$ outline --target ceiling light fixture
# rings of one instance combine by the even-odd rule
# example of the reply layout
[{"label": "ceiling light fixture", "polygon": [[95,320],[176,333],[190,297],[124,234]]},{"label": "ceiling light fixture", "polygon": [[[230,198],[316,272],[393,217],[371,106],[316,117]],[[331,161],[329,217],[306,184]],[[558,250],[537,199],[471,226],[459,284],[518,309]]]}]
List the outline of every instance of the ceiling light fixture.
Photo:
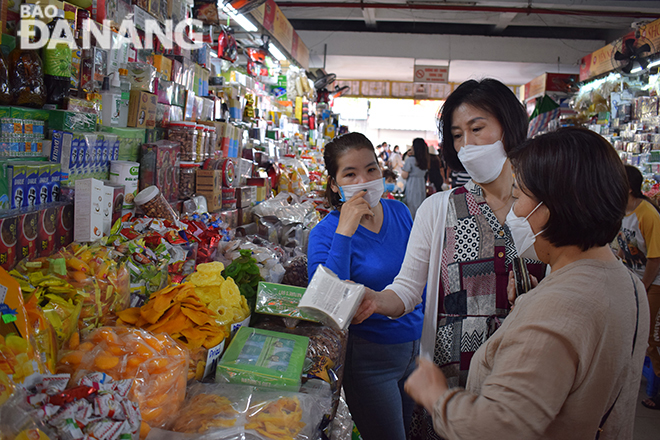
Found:
[{"label": "ceiling light fixture", "polygon": [[286,61],[287,57],[278,49],[278,47],[271,42],[268,46],[268,50],[273,57],[274,57],[279,61]]},{"label": "ceiling light fixture", "polygon": [[253,23],[244,16],[236,11],[231,5],[227,4],[222,6],[222,11],[228,15],[242,27],[245,31],[250,32],[256,32],[258,29]]}]

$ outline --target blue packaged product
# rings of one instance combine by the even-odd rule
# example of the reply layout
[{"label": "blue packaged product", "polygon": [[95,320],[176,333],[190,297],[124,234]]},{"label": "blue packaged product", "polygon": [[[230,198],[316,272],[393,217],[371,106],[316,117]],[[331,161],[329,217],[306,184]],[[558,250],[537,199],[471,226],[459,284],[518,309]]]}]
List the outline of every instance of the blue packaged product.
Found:
[{"label": "blue packaged product", "polygon": [[24,164],[8,164],[8,177],[11,184],[10,190],[11,198],[11,209],[18,209],[22,208],[24,204],[26,183],[26,176],[27,166]]},{"label": "blue packaged product", "polygon": [[39,164],[38,187],[38,197],[42,205],[50,202],[50,183],[51,163],[43,163]]},{"label": "blue packaged product", "polygon": [[49,188],[49,202],[55,202],[59,201],[60,197],[60,191],[61,169],[61,165],[58,163],[50,163]]},{"label": "blue packaged product", "polygon": [[26,167],[26,176],[25,197],[23,201],[23,207],[32,207],[36,206],[40,204],[40,200],[38,196],[39,190],[38,182],[40,166],[37,164],[28,164]]}]

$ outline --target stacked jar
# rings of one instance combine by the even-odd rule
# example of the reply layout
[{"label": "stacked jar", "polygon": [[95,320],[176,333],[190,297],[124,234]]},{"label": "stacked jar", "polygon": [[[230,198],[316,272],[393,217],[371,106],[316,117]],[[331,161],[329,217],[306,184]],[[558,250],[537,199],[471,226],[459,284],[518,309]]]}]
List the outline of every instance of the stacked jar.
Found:
[{"label": "stacked jar", "polygon": [[149,186],[138,193],[135,197],[134,202],[142,211],[148,217],[164,219],[173,222],[178,221],[178,216],[160,191],[158,187],[154,186]]},{"label": "stacked jar", "polygon": [[179,199],[184,200],[191,198],[194,195],[196,186],[196,173],[200,166],[201,165],[196,163],[190,162],[181,162],[180,165],[179,192]]},{"label": "stacked jar", "polygon": [[197,124],[196,127],[198,134],[196,147],[197,157],[197,161],[201,162],[206,159],[206,153],[207,137],[208,133],[205,129],[205,126],[201,124]]},{"label": "stacked jar", "polygon": [[194,122],[176,121],[177,122],[171,122],[168,129],[168,139],[172,141],[178,142],[181,144],[180,153],[180,159],[183,161],[200,161],[204,159],[197,156],[198,133],[197,126]]},{"label": "stacked jar", "polygon": [[211,158],[215,158],[216,154],[217,145],[217,136],[216,127],[214,126],[207,126],[209,133],[208,147],[209,157]]}]

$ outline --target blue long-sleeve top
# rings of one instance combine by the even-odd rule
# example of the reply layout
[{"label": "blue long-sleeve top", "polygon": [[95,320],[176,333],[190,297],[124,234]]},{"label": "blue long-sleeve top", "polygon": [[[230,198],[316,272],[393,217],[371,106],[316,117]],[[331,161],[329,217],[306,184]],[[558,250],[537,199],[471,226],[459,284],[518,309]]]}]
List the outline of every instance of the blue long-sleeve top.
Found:
[{"label": "blue long-sleeve top", "polygon": [[[311,279],[318,265],[322,264],[336,274],[341,279],[354,281],[379,292],[393,282],[402,265],[412,225],[412,217],[406,205],[394,200],[381,199],[384,220],[378,235],[360,225],[353,236],[349,237],[336,233],[340,215],[339,211],[334,211],[329,214],[317,225],[311,231],[308,244],[308,274]],[[362,323],[350,326],[350,333],[374,343],[395,344],[413,341],[421,337],[423,318],[423,301],[412,312],[395,320],[379,314],[374,314]]]}]

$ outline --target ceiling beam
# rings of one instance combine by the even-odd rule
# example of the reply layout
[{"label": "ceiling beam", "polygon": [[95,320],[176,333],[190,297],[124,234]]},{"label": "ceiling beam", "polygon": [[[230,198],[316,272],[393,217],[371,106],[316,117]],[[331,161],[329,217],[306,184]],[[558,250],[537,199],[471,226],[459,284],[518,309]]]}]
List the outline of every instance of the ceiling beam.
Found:
[{"label": "ceiling beam", "polygon": [[650,13],[638,12],[627,10],[607,10],[563,9],[528,7],[511,7],[445,4],[379,3],[341,2],[309,1],[278,1],[277,5],[282,8],[292,7],[345,8],[397,9],[416,10],[434,10],[480,12],[511,13],[558,15],[589,16],[614,17],[629,17],[657,19],[660,15],[657,13]]},{"label": "ceiling beam", "polygon": [[363,8],[362,11],[365,23],[367,28],[370,29],[376,29],[377,25],[376,18],[376,9],[368,8]]},{"label": "ceiling beam", "polygon": [[500,33],[504,31],[509,25],[513,20],[516,17],[517,13],[509,12],[499,13],[498,21],[494,28],[495,33]]}]

